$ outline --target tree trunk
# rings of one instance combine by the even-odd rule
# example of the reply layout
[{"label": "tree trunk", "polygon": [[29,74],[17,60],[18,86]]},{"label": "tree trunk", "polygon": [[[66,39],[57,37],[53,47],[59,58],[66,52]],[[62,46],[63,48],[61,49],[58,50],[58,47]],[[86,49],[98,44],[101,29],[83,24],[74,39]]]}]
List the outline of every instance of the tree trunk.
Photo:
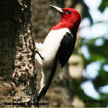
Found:
[{"label": "tree trunk", "polygon": [[32,102],[36,102],[36,98],[37,94],[36,89],[36,74],[34,66],[34,57],[35,51],[34,42],[31,35],[31,28],[32,28],[30,20],[31,16],[30,7],[30,0],[6,0],[1,0],[0,3],[0,104],[2,104],[4,102],[28,102],[28,101]]}]

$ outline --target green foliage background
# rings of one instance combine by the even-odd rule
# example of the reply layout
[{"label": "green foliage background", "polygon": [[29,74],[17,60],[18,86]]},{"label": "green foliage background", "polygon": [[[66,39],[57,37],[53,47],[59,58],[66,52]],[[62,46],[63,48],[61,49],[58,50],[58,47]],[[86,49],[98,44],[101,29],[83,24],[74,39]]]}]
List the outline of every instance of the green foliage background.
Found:
[{"label": "green foliage background", "polygon": [[[99,89],[104,86],[107,85],[108,85],[108,69],[107,72],[104,70],[104,66],[107,65],[108,65],[108,49],[107,51],[108,47],[108,39],[104,38],[104,36],[107,36],[108,38],[108,31],[107,33],[102,35],[101,37],[87,40],[83,39],[82,43],[82,47],[84,44],[87,48],[89,52],[90,57],[88,58],[87,58],[83,56],[84,60],[84,66],[86,70],[86,67],[90,64],[94,62],[99,62],[100,64],[99,70],[98,73],[99,74],[95,77],[97,78],[92,79],[86,78],[86,80],[92,80],[92,82],[95,88],[95,90],[99,93],[100,97],[98,100],[103,100],[102,104],[101,102],[96,104],[92,103],[94,104],[89,103],[91,104],[86,104],[86,106],[94,106],[94,107],[96,106],[101,107],[99,106],[106,107],[108,103],[108,92],[106,93],[102,93]],[[108,1],[106,0],[102,0],[102,2],[100,6],[99,5],[99,9],[102,13],[108,6]],[[98,46],[95,43],[97,39],[102,39],[104,41],[102,45]],[[96,23],[99,24],[100,22],[100,24],[104,23],[108,24],[108,21],[104,22],[103,20],[100,21]],[[92,26],[95,24],[93,23],[90,25]],[[85,98],[85,93],[84,96]],[[98,32],[97,30],[96,32]],[[92,97],[91,99],[93,99]]]}]

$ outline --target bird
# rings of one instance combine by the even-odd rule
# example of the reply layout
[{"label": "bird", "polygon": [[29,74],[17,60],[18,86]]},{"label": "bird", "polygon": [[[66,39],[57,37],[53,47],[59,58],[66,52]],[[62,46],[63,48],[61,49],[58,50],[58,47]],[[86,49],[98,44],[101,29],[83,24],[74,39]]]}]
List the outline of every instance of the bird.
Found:
[{"label": "bird", "polygon": [[[54,77],[57,72],[58,74],[59,68],[63,68],[68,61],[72,53],[75,46],[77,32],[81,21],[81,17],[78,11],[72,8],[61,8],[57,6],[53,5],[49,5],[58,12],[59,12],[61,16],[60,20],[56,25],[51,28],[43,43],[35,43],[36,47],[36,53],[35,58],[37,61],[41,66],[41,71],[42,77],[40,83],[40,87],[41,85],[38,96],[38,100],[39,102],[41,98],[44,97],[49,88]],[[50,72],[47,72],[48,70],[49,68]],[[47,73],[49,74],[47,75],[46,73]]]}]

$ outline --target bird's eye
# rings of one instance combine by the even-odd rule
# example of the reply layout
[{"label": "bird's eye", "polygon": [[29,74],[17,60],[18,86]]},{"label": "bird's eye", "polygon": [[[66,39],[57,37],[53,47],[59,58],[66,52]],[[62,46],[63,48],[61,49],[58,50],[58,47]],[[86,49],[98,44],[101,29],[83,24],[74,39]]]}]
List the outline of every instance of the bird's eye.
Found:
[{"label": "bird's eye", "polygon": [[72,12],[67,10],[66,13],[68,14],[72,14],[70,13]]}]

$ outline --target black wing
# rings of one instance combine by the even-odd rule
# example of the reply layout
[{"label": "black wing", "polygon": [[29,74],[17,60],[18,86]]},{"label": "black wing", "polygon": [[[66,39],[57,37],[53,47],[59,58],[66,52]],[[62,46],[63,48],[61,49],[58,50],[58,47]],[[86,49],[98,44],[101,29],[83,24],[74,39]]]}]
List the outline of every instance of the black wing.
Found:
[{"label": "black wing", "polygon": [[59,61],[61,65],[62,68],[65,64],[66,64],[68,60],[71,55],[75,45],[76,37],[75,35],[74,38],[72,34],[67,32],[64,36],[61,42],[60,46],[58,50],[57,55],[55,58],[51,71],[51,72],[46,84],[42,89],[38,97],[38,101],[40,101],[40,100],[46,93],[48,89],[49,88],[53,78],[56,71],[57,63]]},{"label": "black wing", "polygon": [[75,45],[76,37],[77,36],[74,36],[70,33],[67,32],[64,36],[62,40],[59,48],[57,54],[59,61],[61,65],[62,68],[66,63],[67,63],[69,58],[71,55]]}]

